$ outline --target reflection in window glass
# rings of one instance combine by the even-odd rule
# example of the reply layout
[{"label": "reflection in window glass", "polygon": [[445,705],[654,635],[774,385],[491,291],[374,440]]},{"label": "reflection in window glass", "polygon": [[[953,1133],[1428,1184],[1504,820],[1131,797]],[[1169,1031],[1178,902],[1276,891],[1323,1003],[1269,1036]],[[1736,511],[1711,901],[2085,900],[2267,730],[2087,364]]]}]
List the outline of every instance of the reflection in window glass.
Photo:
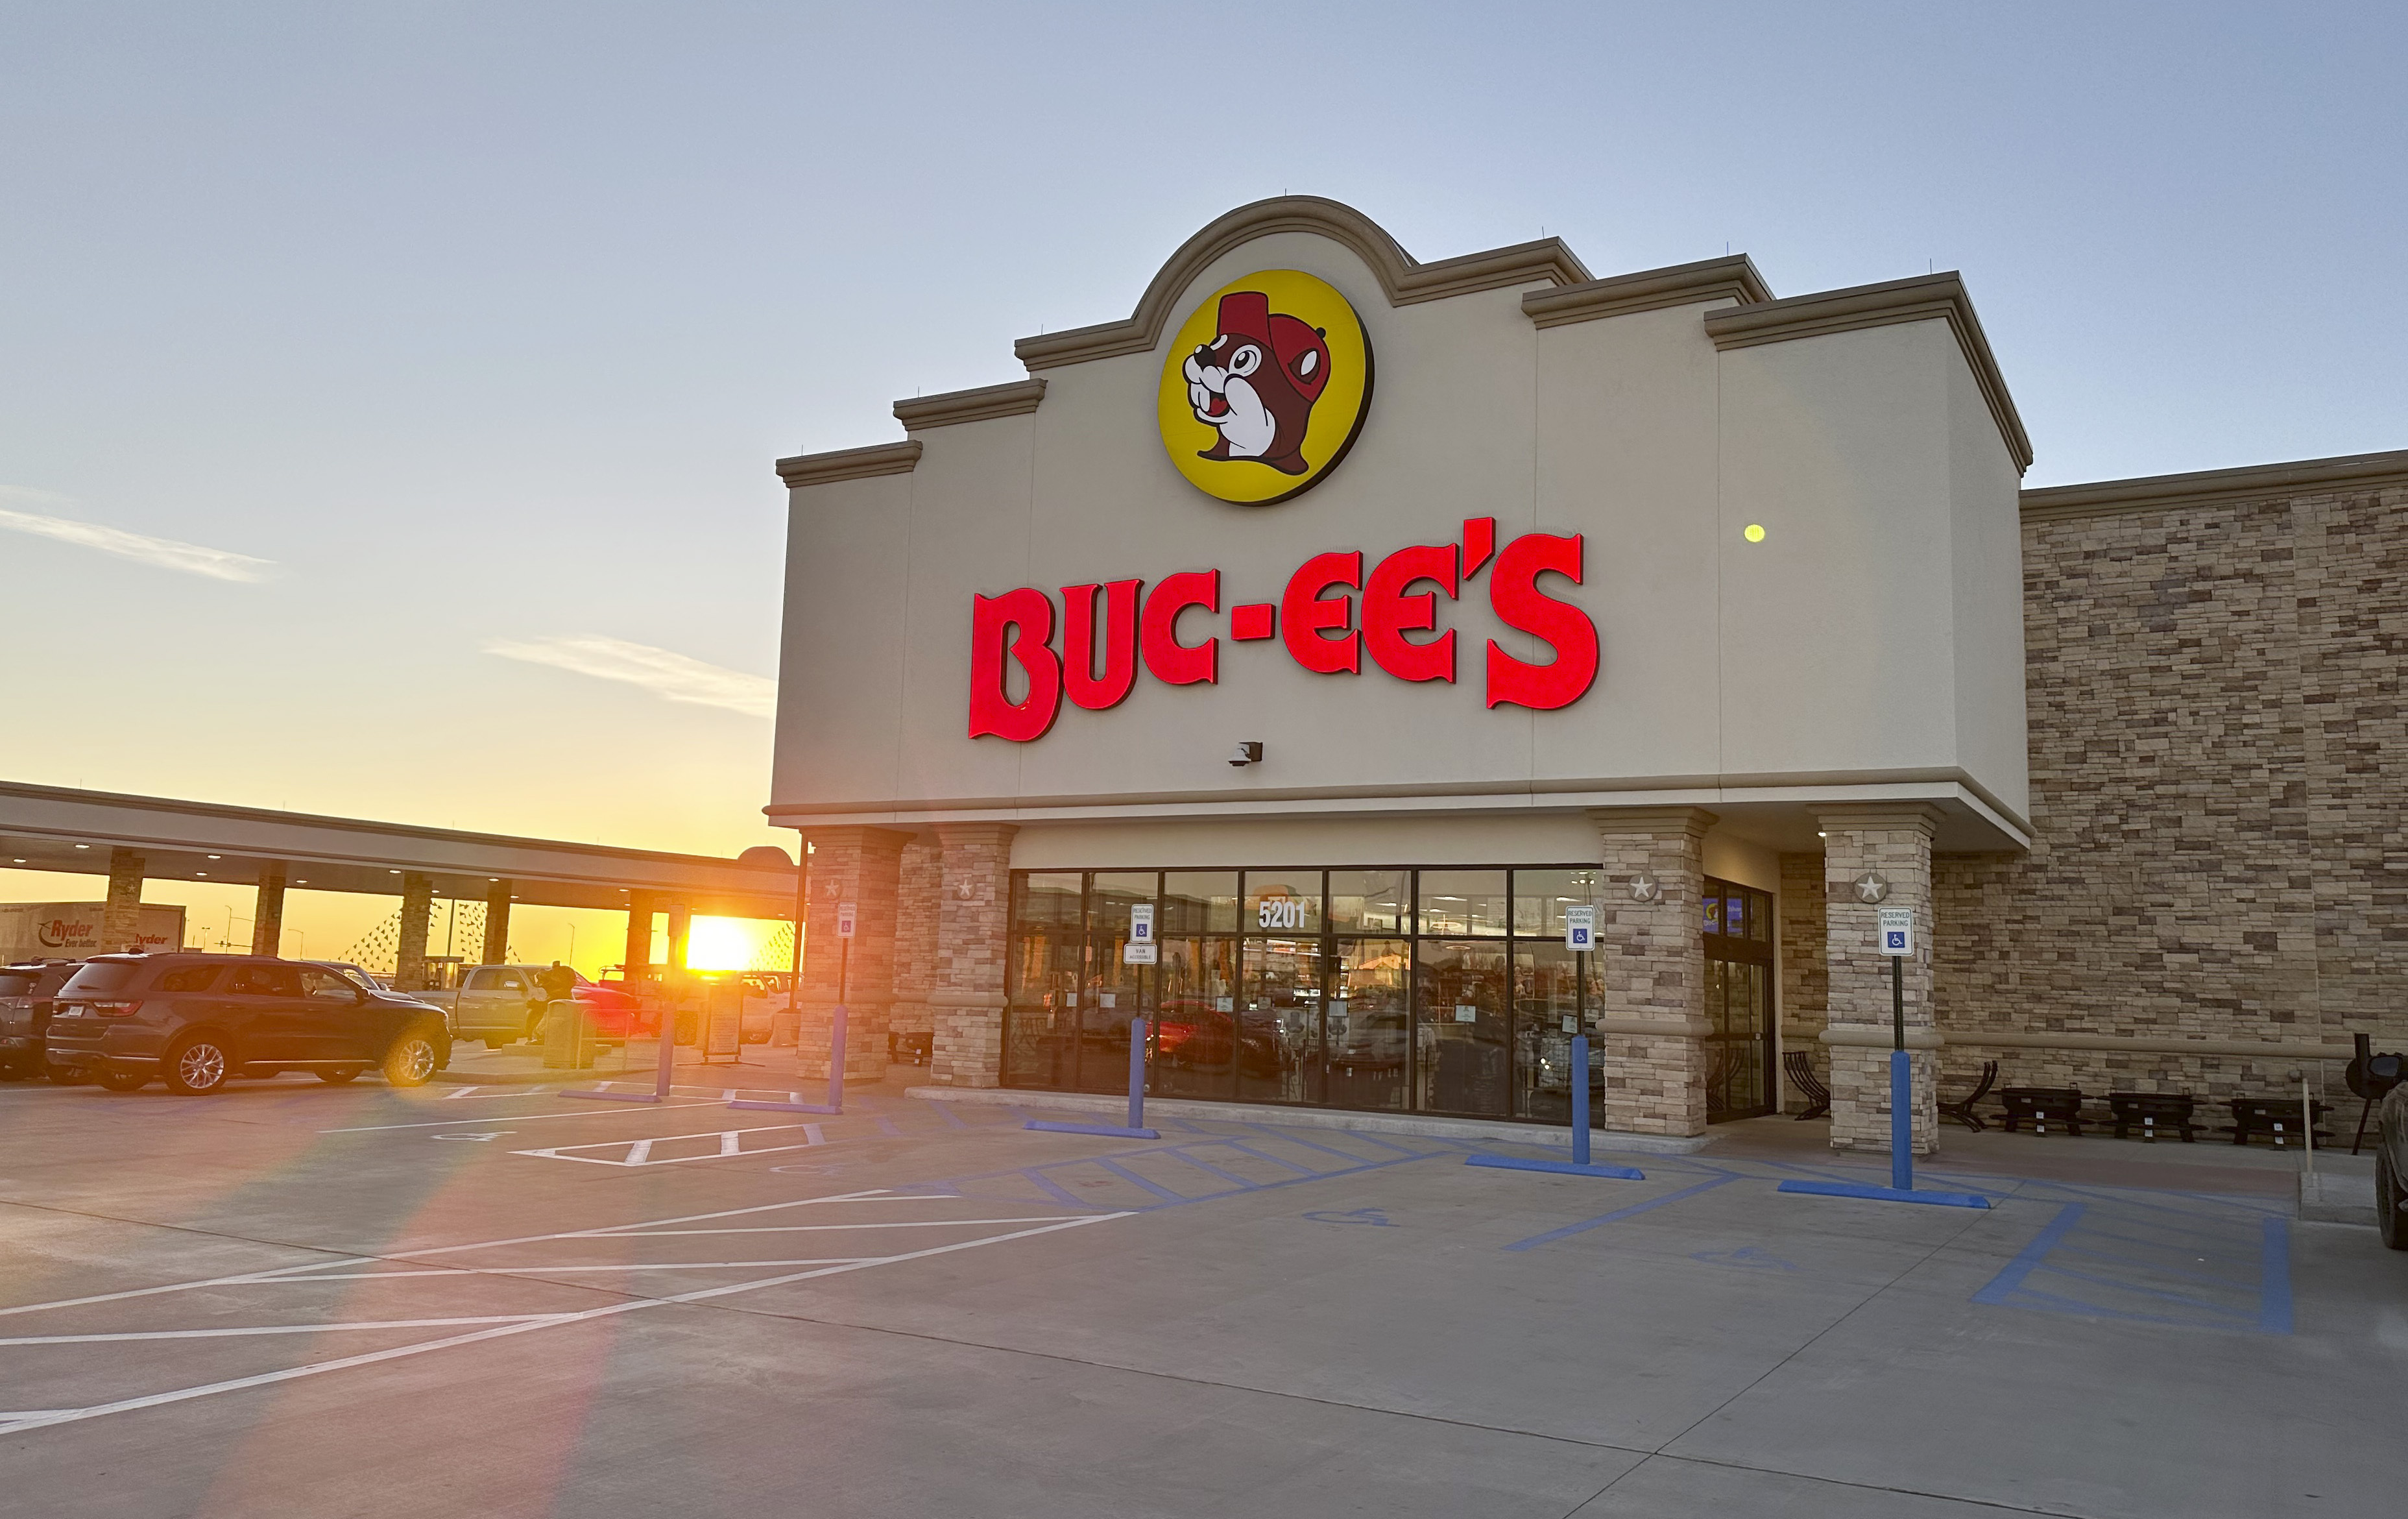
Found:
[{"label": "reflection in window glass", "polygon": [[1499,870],[1424,870],[1420,872],[1420,931],[1425,935],[1503,936],[1507,930],[1507,871]]},{"label": "reflection in window glass", "polygon": [[1140,999],[1149,967],[1123,963],[1132,905],[1154,901],[1158,877],[1151,872],[1096,872],[1089,881],[1085,972],[1077,1011],[1075,1087],[1085,1091],[1121,1093],[1128,1087],[1129,1022],[1143,1011]]},{"label": "reflection in window glass", "polygon": [[1233,933],[1238,930],[1238,871],[1171,871],[1164,876],[1162,912],[1157,933],[1167,938],[1174,934]]},{"label": "reflection in window glass", "polygon": [[1082,979],[1083,877],[1080,872],[1035,872],[1016,879],[1007,970],[1008,1006],[1004,1058],[1004,1080],[1012,1084],[1063,1089],[1074,1085],[1076,1071],[1076,1017]]},{"label": "reflection in window glass", "polygon": [[1709,934],[1719,934],[1723,932],[1723,917],[1724,898],[1718,895],[1705,895],[1701,899],[1703,913],[1701,927],[1703,932]]},{"label": "reflection in window glass", "polygon": [[1326,1101],[1346,1108],[1403,1110],[1406,1105],[1411,941],[1390,939],[1337,941],[1331,969],[1329,999],[1326,1015]]},{"label": "reflection in window glass", "polygon": [[1240,1100],[1269,1102],[1316,1102],[1321,1100],[1321,1021],[1322,978],[1320,940],[1271,938],[1244,940],[1238,1038],[1238,1091]]},{"label": "reflection in window glass", "polygon": [[[1570,1041],[1583,1026],[1584,1008],[1590,1017],[1601,1004],[1601,988],[1592,956],[1585,999],[1578,979],[1577,955],[1559,940],[1516,943],[1513,977],[1513,1117],[1561,1124],[1570,1122],[1572,1081]],[[1602,1040],[1591,1039],[1591,1126],[1602,1124]]]},{"label": "reflection in window glass", "polygon": [[1341,934],[1395,934],[1411,932],[1411,872],[1403,870],[1332,870],[1328,876],[1329,930]]},{"label": "reflection in window glass", "polygon": [[1514,934],[1562,940],[1566,932],[1566,907],[1596,904],[1603,872],[1592,869],[1519,869],[1512,873]]},{"label": "reflection in window glass", "polygon": [[1323,874],[1317,870],[1249,870],[1245,873],[1242,921],[1245,932],[1295,933],[1320,933],[1322,926],[1321,897]]},{"label": "reflection in window glass", "polygon": [[1234,1066],[1239,941],[1226,939],[1166,938],[1160,941],[1154,997],[1158,1010],[1154,1090],[1163,1096],[1228,1098],[1236,1094]]},{"label": "reflection in window glass", "polygon": [[1507,1115],[1509,1074],[1507,949],[1503,943],[1440,943],[1424,940],[1418,945],[1414,985],[1417,1108],[1429,1111],[1502,1117]]}]

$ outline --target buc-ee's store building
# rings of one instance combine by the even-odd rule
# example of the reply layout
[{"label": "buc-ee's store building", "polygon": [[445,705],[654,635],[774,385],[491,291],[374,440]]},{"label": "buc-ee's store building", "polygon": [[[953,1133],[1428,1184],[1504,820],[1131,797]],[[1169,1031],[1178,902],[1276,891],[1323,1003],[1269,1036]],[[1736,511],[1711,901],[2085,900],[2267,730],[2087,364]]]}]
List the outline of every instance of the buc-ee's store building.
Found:
[{"label": "buc-ee's store building", "polygon": [[[888,1030],[930,1030],[938,1083],[1114,1093],[1126,1082],[1129,1020],[1149,1019],[1155,1096],[1558,1123],[1570,1113],[1571,1034],[1591,1034],[1600,1126],[1675,1137],[1798,1104],[1779,1056],[1802,1050],[1833,1091],[1834,1143],[1885,1147],[1890,995],[1872,900],[1917,916],[1904,994],[1927,1142],[1934,1091],[1997,1059],[2007,1083],[2229,1094],[2277,1090],[2301,1063],[2336,1074],[2355,1029],[2396,1034],[2408,919],[2398,651],[2408,635],[2408,454],[2023,492],[2031,449],[1961,281],[1950,274],[1777,299],[1744,256],[1598,279],[1555,239],[1424,264],[1347,206],[1287,196],[1224,215],[1174,252],[1126,320],[1021,340],[1025,381],[896,403],[909,440],[781,461],[792,521],[772,818],[811,840],[806,1030],[845,992],[853,1076],[882,1068]],[[1563,947],[1569,908],[1595,909],[1598,948],[1584,960]],[[1154,910],[1154,963],[1128,963],[1131,912]]]}]

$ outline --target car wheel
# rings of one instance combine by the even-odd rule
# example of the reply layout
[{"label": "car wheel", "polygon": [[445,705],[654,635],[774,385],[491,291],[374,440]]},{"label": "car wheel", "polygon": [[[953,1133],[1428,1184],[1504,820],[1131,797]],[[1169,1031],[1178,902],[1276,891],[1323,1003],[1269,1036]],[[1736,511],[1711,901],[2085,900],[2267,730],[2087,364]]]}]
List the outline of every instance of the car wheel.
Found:
[{"label": "car wheel", "polygon": [[343,1084],[353,1081],[362,1074],[365,1068],[353,1066],[320,1069],[315,1073],[321,1081],[328,1084]]},{"label": "car wheel", "polygon": [[58,1065],[51,1065],[47,1068],[47,1078],[51,1083],[65,1086],[83,1084],[90,1080],[79,1068]]},{"label": "car wheel", "polygon": [[235,1065],[222,1042],[214,1036],[203,1035],[187,1039],[176,1047],[163,1063],[162,1071],[168,1089],[180,1095],[205,1095],[221,1089]]},{"label": "car wheel", "polygon": [[150,1078],[147,1073],[136,1072],[119,1072],[104,1070],[97,1077],[98,1084],[108,1091],[116,1093],[128,1093],[139,1090],[148,1083]]},{"label": "car wheel", "polygon": [[2383,1243],[2388,1248],[2399,1251],[2408,1251],[2408,1219],[2403,1219],[2401,1210],[2403,1203],[2408,1203],[2408,1194],[2404,1194],[2401,1179],[2393,1172],[2387,1153],[2378,1152],[2376,1163],[2375,1188],[2378,1230]]},{"label": "car wheel", "polygon": [[410,1028],[394,1040],[381,1063],[383,1075],[388,1084],[398,1087],[413,1087],[425,1084],[441,1066],[441,1055],[434,1037],[424,1028]]}]

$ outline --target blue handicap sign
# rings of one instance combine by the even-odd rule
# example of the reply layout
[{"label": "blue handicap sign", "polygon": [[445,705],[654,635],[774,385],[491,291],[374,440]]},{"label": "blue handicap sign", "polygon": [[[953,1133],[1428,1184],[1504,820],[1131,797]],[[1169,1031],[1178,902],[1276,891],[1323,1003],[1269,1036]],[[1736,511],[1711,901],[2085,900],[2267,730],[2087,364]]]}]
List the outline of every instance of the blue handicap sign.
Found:
[{"label": "blue handicap sign", "polygon": [[1885,948],[1902,951],[1906,946],[1906,934],[1902,931],[1890,931],[1886,936]]}]

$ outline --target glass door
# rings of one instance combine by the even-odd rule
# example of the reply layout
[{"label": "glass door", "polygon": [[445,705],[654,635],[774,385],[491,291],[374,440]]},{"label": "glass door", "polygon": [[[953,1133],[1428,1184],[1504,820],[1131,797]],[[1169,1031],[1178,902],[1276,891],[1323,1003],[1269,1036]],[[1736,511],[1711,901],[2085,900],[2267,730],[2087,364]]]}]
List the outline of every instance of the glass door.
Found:
[{"label": "glass door", "polygon": [[1701,925],[1705,956],[1705,1014],[1713,1030],[1705,1041],[1708,1119],[1712,1123],[1764,1115],[1774,1111],[1778,1089],[1774,1080],[1771,895],[1708,877],[1706,881]]}]

